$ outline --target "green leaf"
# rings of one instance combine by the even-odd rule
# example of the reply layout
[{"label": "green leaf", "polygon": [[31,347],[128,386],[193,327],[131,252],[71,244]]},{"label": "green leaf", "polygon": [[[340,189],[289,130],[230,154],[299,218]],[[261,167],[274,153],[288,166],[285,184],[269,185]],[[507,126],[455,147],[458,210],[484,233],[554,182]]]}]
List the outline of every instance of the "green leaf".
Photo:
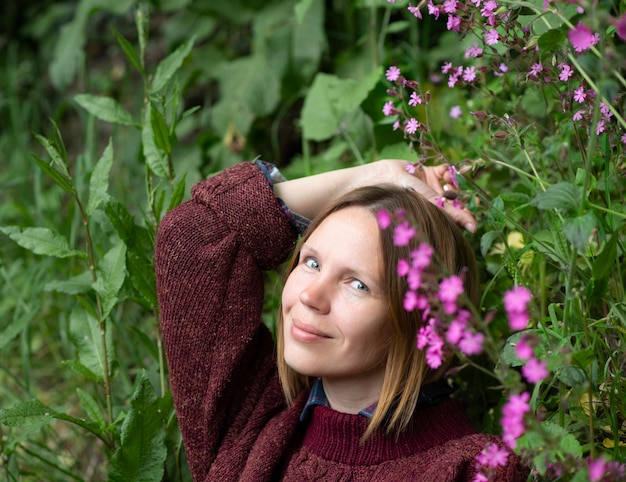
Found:
[{"label": "green leaf", "polygon": [[153,94],[158,92],[164,88],[169,81],[176,73],[180,68],[183,62],[190,52],[195,41],[195,36],[193,36],[181,45],[173,52],[164,59],[158,64],[152,81],[150,90]]},{"label": "green leaf", "polygon": [[155,144],[159,149],[167,154],[171,154],[172,146],[170,139],[170,134],[167,127],[166,122],[164,117],[155,104],[151,102],[151,115],[150,119],[154,136]]},{"label": "green leaf", "polygon": [[294,65],[292,69],[298,73],[299,77],[308,80],[319,68],[320,61],[327,43],[324,25],[325,13],[325,2],[305,0],[301,0],[294,8],[297,21],[293,29],[293,39],[291,43],[291,59]]},{"label": "green leaf", "polygon": [[89,187],[89,199],[86,211],[87,216],[91,216],[96,209],[100,206],[100,204],[108,199],[109,178],[111,169],[113,162],[113,151],[112,140],[109,138],[109,142],[104,151],[101,157],[96,164],[90,178]]},{"label": "green leaf", "polygon": [[62,365],[67,367],[75,373],[81,376],[90,381],[100,383],[104,380],[80,362],[76,360],[65,360],[61,362]]},{"label": "green leaf", "polygon": [[22,247],[31,251],[36,254],[56,257],[61,258],[76,256],[86,259],[86,254],[69,248],[68,241],[61,235],[47,228],[37,227],[33,227],[21,228],[17,226],[0,226],[0,230],[7,235]]},{"label": "green leaf", "polygon": [[93,287],[100,296],[102,315],[102,320],[106,318],[117,301],[119,292],[122,286],[126,276],[126,246],[122,241],[109,251],[103,258],[98,267],[99,276]]},{"label": "green leaf", "polygon": [[142,129],[142,145],[144,157],[148,166],[152,172],[156,175],[164,178],[168,177],[168,169],[166,160],[164,155],[157,145],[155,139],[155,134],[152,125],[152,108],[150,103],[148,103],[145,110]]},{"label": "green leaf", "polygon": [[69,177],[67,169],[67,157],[63,157],[56,146],[46,138],[36,133],[35,136],[51,158],[54,164],[63,170],[63,178],[68,178]]},{"label": "green leaf", "polygon": [[485,257],[493,244],[493,243],[501,234],[501,230],[493,230],[484,233],[481,238],[480,243],[480,247],[482,256]]},{"label": "green leaf", "polygon": [[597,280],[603,279],[614,265],[617,254],[617,244],[618,236],[615,232],[608,240],[605,244],[602,250],[595,259],[592,266],[592,271],[593,277]]},{"label": "green leaf", "polygon": [[117,101],[109,97],[89,94],[79,94],[73,97],[75,101],[88,112],[98,119],[108,122],[124,125],[136,126],[130,113],[123,108]]},{"label": "green leaf", "polygon": [[144,71],[139,58],[135,49],[131,43],[112,25],[112,30],[122,50],[133,67],[139,72],[143,75]]},{"label": "green leaf", "polygon": [[217,73],[221,94],[221,99],[213,108],[211,122],[216,131],[223,137],[233,126],[241,135],[246,136],[254,119],[271,113],[280,102],[280,80],[274,70],[270,66],[266,58],[258,54],[237,59],[222,66]]},{"label": "green leaf", "polygon": [[322,73],[317,74],[309,91],[303,105],[301,121],[305,138],[316,141],[326,140],[334,135],[340,127],[340,123],[344,115],[352,112],[362,103],[380,79],[382,70],[380,68],[368,74],[364,79],[359,81],[354,79],[341,79],[333,75]]},{"label": "green leaf", "polygon": [[97,402],[90,393],[85,391],[80,388],[77,388],[76,391],[82,406],[90,419],[99,427],[103,430],[105,427],[105,420],[101,410]]},{"label": "green leaf", "polygon": [[31,400],[22,400],[17,402],[12,406],[6,409],[0,409],[0,423],[10,427],[22,427],[43,422],[48,422],[52,420],[55,411],[38,400],[33,399]]},{"label": "green leaf", "polygon": [[76,191],[72,184],[71,180],[55,169],[49,164],[45,161],[36,156],[37,155],[32,154],[32,155],[40,169],[51,179],[65,191],[73,196],[76,196]]},{"label": "green leaf", "polygon": [[121,430],[121,445],[112,457],[109,475],[109,482],[160,482],[163,476],[164,464],[167,454],[163,417],[160,412],[158,400],[150,383],[146,376],[142,375],[132,398],[130,409],[124,420]]},{"label": "green leaf", "polygon": [[180,204],[184,196],[186,188],[186,172],[179,181],[176,186],[173,192],[168,203],[167,212],[168,212],[172,209]]},{"label": "green leaf", "polygon": [[57,280],[47,283],[44,287],[44,291],[54,291],[73,295],[85,293],[92,289],[93,279],[91,272],[88,270],[78,275],[76,275],[66,280]]},{"label": "green leaf", "polygon": [[538,42],[539,49],[543,52],[552,52],[556,51],[560,49],[561,45],[565,39],[565,34],[562,29],[553,29],[549,30],[539,37]]},{"label": "green leaf", "polygon": [[[70,338],[77,350],[78,358],[78,362],[99,379],[97,380],[104,380],[105,369],[110,371],[112,356],[107,357],[109,366],[105,367],[105,360],[101,329],[103,330],[107,327],[99,322],[81,306],[76,306],[70,314]],[[106,330],[106,343],[107,355],[113,354],[111,330]]]},{"label": "green leaf", "polygon": [[596,219],[592,212],[585,213],[587,214],[570,219],[566,219],[563,226],[563,233],[570,243],[580,250],[584,250],[586,245],[588,242],[592,232],[596,226]]},{"label": "green leaf", "polygon": [[542,210],[556,209],[560,209],[567,212],[571,211],[575,212],[579,210],[581,203],[580,189],[575,184],[567,182],[560,182],[551,186],[544,192],[538,193],[531,202],[531,204]]}]

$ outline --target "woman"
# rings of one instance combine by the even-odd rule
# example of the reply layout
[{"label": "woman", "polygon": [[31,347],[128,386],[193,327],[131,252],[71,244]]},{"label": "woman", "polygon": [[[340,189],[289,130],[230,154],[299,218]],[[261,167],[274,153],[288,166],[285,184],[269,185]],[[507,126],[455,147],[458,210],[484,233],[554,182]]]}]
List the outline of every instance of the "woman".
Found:
[{"label": "woman", "polygon": [[[442,194],[442,182],[449,181],[446,167],[425,168],[412,175],[405,170],[405,162],[389,160],[278,183],[276,170],[263,162],[239,164],[194,186],[191,199],[164,217],[159,229],[155,258],[162,326],[174,401],[191,471],[195,481],[420,480],[424,481],[473,480],[478,471],[474,457],[497,438],[475,433],[457,401],[449,399],[446,384],[437,383],[447,365],[434,372],[427,369],[422,352],[415,347],[415,336],[422,320],[418,313],[404,312],[401,299],[406,289],[396,274],[396,262],[403,251],[394,246],[389,232],[378,229],[376,211],[403,209],[410,222],[416,224],[441,258],[442,268],[456,272],[465,270],[467,295],[474,298],[476,287],[474,260],[455,222],[473,231],[475,222],[469,211],[443,205],[450,216],[426,201]],[[283,291],[277,329],[277,349],[262,319],[264,271],[278,266],[292,253],[299,233],[306,229],[307,218],[315,218],[295,253]],[[526,473],[512,453],[506,465],[497,468],[496,480],[526,480]]]}]

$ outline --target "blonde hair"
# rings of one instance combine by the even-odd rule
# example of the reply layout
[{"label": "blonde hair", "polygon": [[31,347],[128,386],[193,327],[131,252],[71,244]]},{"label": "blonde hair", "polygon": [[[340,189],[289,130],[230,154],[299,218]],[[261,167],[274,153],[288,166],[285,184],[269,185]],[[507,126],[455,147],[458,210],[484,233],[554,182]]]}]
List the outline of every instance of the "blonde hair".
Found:
[{"label": "blonde hair", "polygon": [[[420,311],[407,312],[403,305],[404,295],[408,288],[406,279],[397,276],[397,267],[399,259],[409,259],[411,251],[422,241],[429,243],[433,248],[439,269],[448,274],[463,274],[465,293],[470,301],[477,306],[479,285],[476,261],[474,254],[459,228],[447,213],[423,198],[412,190],[391,185],[361,187],[347,194],[317,216],[303,237],[301,243],[305,242],[311,234],[331,213],[353,206],[366,208],[375,215],[382,209],[392,214],[402,210],[407,221],[421,234],[407,246],[395,246],[393,240],[393,229],[379,230],[380,241],[384,259],[383,290],[388,303],[391,338],[388,349],[384,380],[378,404],[361,441],[367,440],[379,427],[385,427],[386,432],[399,434],[408,426],[416,406],[421,386],[440,379],[454,361],[452,357],[448,357],[437,370],[430,369],[425,362],[425,352],[416,348],[416,337],[419,330],[424,324]],[[277,327],[277,360],[279,376],[287,402],[291,404],[297,395],[310,387],[309,377],[298,373],[286,364],[284,356],[283,318],[281,305]],[[298,265],[300,250],[299,246],[287,268],[287,276]]]}]

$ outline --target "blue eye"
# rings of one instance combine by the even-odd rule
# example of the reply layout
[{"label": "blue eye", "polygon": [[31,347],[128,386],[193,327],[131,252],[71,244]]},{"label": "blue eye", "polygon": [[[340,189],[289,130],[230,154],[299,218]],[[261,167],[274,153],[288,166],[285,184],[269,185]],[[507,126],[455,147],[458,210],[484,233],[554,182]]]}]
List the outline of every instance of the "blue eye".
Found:
[{"label": "blue eye", "polygon": [[315,270],[319,270],[320,266],[316,259],[309,257],[304,260],[304,264],[309,268]]},{"label": "blue eye", "polygon": [[363,283],[357,279],[355,279],[351,281],[351,284],[356,290],[364,292],[369,292],[369,288]]}]

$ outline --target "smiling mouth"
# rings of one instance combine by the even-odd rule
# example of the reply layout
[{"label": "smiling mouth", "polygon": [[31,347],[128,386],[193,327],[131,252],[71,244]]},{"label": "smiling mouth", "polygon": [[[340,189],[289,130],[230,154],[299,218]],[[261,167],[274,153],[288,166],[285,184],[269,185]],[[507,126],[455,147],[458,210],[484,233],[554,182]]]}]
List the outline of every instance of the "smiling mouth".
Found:
[{"label": "smiling mouth", "polygon": [[310,342],[319,341],[332,338],[311,325],[303,323],[300,320],[292,319],[291,333],[292,337],[298,341],[305,342]]}]

